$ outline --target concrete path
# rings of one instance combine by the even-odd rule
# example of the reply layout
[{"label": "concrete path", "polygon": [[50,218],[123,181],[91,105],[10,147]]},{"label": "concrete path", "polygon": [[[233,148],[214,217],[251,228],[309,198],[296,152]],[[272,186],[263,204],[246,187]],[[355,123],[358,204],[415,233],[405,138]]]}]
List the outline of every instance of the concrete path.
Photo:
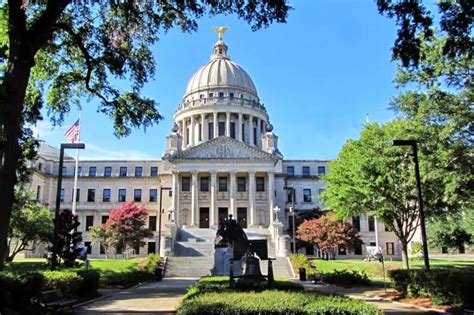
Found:
[{"label": "concrete path", "polygon": [[111,313],[117,314],[124,313],[135,313],[162,314],[173,313],[179,305],[183,294],[186,293],[187,289],[195,283],[197,279],[183,278],[166,278],[159,282],[152,282],[118,292],[107,297],[99,300],[75,310],[74,314],[88,314]]},{"label": "concrete path", "polygon": [[385,314],[397,315],[402,314],[438,314],[439,312],[421,310],[413,306],[391,301],[377,297],[377,295],[383,292],[384,288],[364,287],[344,288],[332,285],[322,284],[316,284],[302,283],[298,281],[297,282],[303,285],[307,291],[314,291],[327,294],[342,295],[352,298],[366,301],[367,303],[372,304],[383,310]]}]

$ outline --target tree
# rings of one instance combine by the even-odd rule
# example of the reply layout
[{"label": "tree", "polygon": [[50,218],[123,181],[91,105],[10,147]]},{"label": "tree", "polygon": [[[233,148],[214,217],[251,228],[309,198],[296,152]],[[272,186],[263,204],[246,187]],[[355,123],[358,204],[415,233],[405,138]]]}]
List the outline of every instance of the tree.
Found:
[{"label": "tree", "polygon": [[110,217],[104,225],[106,235],[116,242],[113,244],[126,250],[129,248],[133,248],[142,244],[144,239],[153,237],[153,232],[146,228],[145,228],[148,216],[148,210],[142,205],[138,205],[133,202],[129,202],[110,212]]},{"label": "tree", "polygon": [[310,220],[306,220],[298,227],[297,234],[298,239],[308,242],[318,247],[322,252],[326,254],[326,258],[330,253],[334,260],[339,247],[344,247],[352,250],[356,247],[362,244],[361,240],[356,229],[355,229],[348,223],[334,220],[328,215],[324,215],[319,218]]},{"label": "tree", "polygon": [[103,225],[91,227],[89,231],[89,235],[92,241],[98,244],[103,248],[107,259],[108,255],[109,249],[117,247],[119,240],[115,238],[112,229],[108,228],[108,230],[106,224],[104,223]]},{"label": "tree", "polygon": [[[441,248],[457,250],[461,251],[467,243],[471,242],[472,236],[468,231],[462,219],[458,217],[454,216],[449,218],[437,219],[431,220],[429,225],[427,231],[429,237],[430,243],[434,246]],[[459,220],[461,223],[460,225]]]},{"label": "tree", "polygon": [[[413,164],[410,160],[409,148],[393,147],[390,142],[394,139],[414,138],[408,122],[401,120],[394,120],[384,125],[372,124],[366,124],[360,135],[359,140],[349,140],[343,147],[337,159],[330,164],[329,171],[323,179],[327,186],[325,191],[322,195],[323,202],[329,209],[333,209],[339,217],[344,218],[366,212],[379,218],[393,231],[401,243],[404,268],[408,268],[408,244],[412,239],[419,224],[418,211],[418,204],[414,174]],[[430,167],[425,163],[426,159],[421,154],[419,162],[424,184],[429,176],[426,170]],[[426,202],[426,214],[430,215],[432,195],[429,190],[424,189],[424,195]]]},{"label": "tree", "polygon": [[[405,0],[376,0],[378,9],[381,14],[385,14],[390,18],[394,18],[399,27],[397,36],[392,51],[393,60],[400,60],[402,64],[405,68],[417,67],[419,62],[424,59],[421,49],[423,39],[430,42],[434,37],[434,27],[433,23],[434,19],[431,13],[421,1]],[[472,49],[474,42],[472,35],[472,31],[474,18],[474,7],[471,0],[457,0],[455,1],[438,1],[437,5],[439,13],[439,28],[446,40],[442,47],[442,55],[448,58],[456,58],[463,55],[472,57]]]},{"label": "tree", "polygon": [[[0,213],[0,257],[4,257],[6,246],[6,234],[10,219],[18,168],[24,158],[26,150],[33,151],[31,132],[26,126],[42,119],[40,110],[46,105],[54,123],[60,123],[73,105],[79,106],[80,99],[96,97],[101,101],[98,111],[112,118],[116,136],[125,136],[134,128],[141,126],[145,128],[160,121],[162,117],[156,107],[156,101],[140,95],[141,88],[155,73],[155,62],[150,47],[158,41],[160,33],[177,26],[183,31],[189,32],[197,29],[197,19],[205,15],[234,14],[252,25],[253,31],[275,22],[285,22],[290,7],[282,0],[211,1],[207,0],[179,1],[140,1],[132,0],[120,1],[80,2],[69,0],[52,0],[29,3],[25,0],[10,0],[0,11],[0,67],[4,75],[0,79],[0,198],[2,205]],[[111,83],[115,80],[123,80],[130,83],[130,91],[121,91]],[[3,269],[3,258],[0,258],[0,270]]]},{"label": "tree", "polygon": [[77,229],[80,224],[77,215],[73,215],[70,209],[60,211],[57,235],[56,240],[53,235],[50,236],[52,245],[50,249],[53,253],[57,253],[59,257],[63,260],[64,265],[68,267],[74,267],[75,261],[80,256],[81,249],[79,245],[82,241],[82,233],[77,231]]},{"label": "tree", "polygon": [[49,210],[38,205],[28,199],[28,195],[21,191],[17,191],[16,203],[12,213],[11,223],[9,227],[8,242],[7,248],[10,249],[5,261],[12,261],[19,252],[27,250],[30,251],[34,250],[39,244],[47,242],[53,230],[52,215]]}]

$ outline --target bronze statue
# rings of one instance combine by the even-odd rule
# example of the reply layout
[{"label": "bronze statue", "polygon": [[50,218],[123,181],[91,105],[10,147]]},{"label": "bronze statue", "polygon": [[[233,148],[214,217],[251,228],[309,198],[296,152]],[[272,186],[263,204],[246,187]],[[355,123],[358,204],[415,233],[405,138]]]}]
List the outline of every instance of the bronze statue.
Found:
[{"label": "bronze statue", "polygon": [[236,220],[232,218],[232,215],[229,215],[229,218],[222,221],[220,221],[218,230],[217,230],[215,242],[215,248],[232,247],[235,240],[236,241],[246,240],[248,239],[246,234],[242,228],[237,222]]}]

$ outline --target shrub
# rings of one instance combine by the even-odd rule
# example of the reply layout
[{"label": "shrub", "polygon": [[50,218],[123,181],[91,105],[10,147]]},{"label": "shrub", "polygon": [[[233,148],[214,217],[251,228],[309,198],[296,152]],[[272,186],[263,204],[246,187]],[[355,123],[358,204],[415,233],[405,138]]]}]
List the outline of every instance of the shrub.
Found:
[{"label": "shrub", "polygon": [[472,298],[472,292],[474,292],[474,272],[471,270],[444,269],[426,270],[422,269],[416,270],[406,270],[399,269],[389,271],[389,276],[393,279],[396,289],[401,292],[404,296],[413,296],[411,297],[424,296],[431,297],[433,302],[441,304],[447,304],[459,306],[474,307],[474,301]]},{"label": "shrub", "polygon": [[161,262],[161,258],[158,254],[152,253],[145,258],[146,259],[141,260],[137,267],[138,272],[139,271],[145,271],[150,273],[154,273],[155,269],[159,268]]},{"label": "shrub", "polygon": [[337,284],[345,286],[362,285],[366,285],[370,284],[370,280],[368,276],[365,272],[361,272],[354,270],[349,271],[347,270],[337,270],[328,273],[324,273],[321,275],[323,283],[324,282],[333,284]]},{"label": "shrub", "polygon": [[42,274],[44,278],[44,285],[42,289],[43,291],[47,290],[60,289],[65,295],[72,296],[78,296],[78,291],[82,281],[81,277],[76,274],[78,273],[71,271],[43,271]]},{"label": "shrub", "polygon": [[301,268],[307,268],[309,265],[309,261],[307,256],[303,254],[294,254],[290,255],[290,261],[296,273]]},{"label": "shrub", "polygon": [[314,293],[296,292],[290,292],[271,290],[260,292],[210,292],[201,294],[197,294],[185,300],[179,308],[177,312],[179,314],[284,314],[380,314],[377,308],[362,301],[357,301],[343,297],[327,296]]},{"label": "shrub", "polygon": [[149,281],[154,279],[154,274],[144,271],[135,271],[133,272],[110,272],[106,273],[102,279],[102,284],[105,286],[110,286],[129,287],[133,286],[137,284]]},{"label": "shrub", "polygon": [[[250,290],[260,292],[268,289],[267,286],[267,282],[263,281],[251,287],[243,283],[237,281],[235,288],[231,289],[229,286],[229,277],[223,276],[221,277],[203,277],[196,283],[195,287],[199,293],[212,292],[237,291],[248,291]],[[274,289],[282,291],[302,291],[305,289],[300,284],[289,281],[276,279],[275,281],[275,285]]]},{"label": "shrub", "polygon": [[98,296],[98,291],[100,280],[100,273],[96,270],[82,270],[77,272],[77,275],[82,279],[78,288],[78,295],[82,297],[94,297]]},{"label": "shrub", "polygon": [[16,313],[25,314],[31,313],[32,314],[38,313],[41,311],[32,302],[33,298],[38,296],[41,291],[41,288],[43,284],[43,277],[39,274],[33,273],[23,277],[4,274],[0,274],[0,314]]}]

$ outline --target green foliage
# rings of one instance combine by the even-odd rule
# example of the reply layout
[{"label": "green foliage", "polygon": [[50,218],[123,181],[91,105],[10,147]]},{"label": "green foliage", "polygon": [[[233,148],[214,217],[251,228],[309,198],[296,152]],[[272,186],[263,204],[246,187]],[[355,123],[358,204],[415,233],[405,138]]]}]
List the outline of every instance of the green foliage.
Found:
[{"label": "green foliage", "polygon": [[15,313],[25,314],[30,313],[35,314],[39,314],[41,311],[32,303],[32,299],[40,293],[44,281],[42,276],[36,272],[25,276],[16,276],[9,274],[0,274],[0,311],[2,314]]},{"label": "green foliage", "polygon": [[309,261],[307,256],[303,254],[293,254],[289,256],[291,264],[292,264],[294,270],[296,271],[300,269],[301,268],[305,268],[309,266]]},{"label": "green foliage", "polygon": [[333,284],[345,286],[361,286],[370,284],[370,280],[368,276],[364,271],[348,270],[335,270],[337,271],[326,273],[322,273],[321,277],[323,282]]},{"label": "green foliage", "polygon": [[18,190],[16,193],[16,200],[15,205],[13,208],[10,226],[9,225],[8,241],[10,253],[6,260],[8,261],[12,261],[18,252],[25,250],[34,250],[38,244],[48,241],[53,230],[52,217],[52,213],[47,209],[42,207],[30,200],[30,196],[22,190]]},{"label": "green foliage", "polygon": [[260,292],[209,292],[195,295],[185,300],[179,308],[176,314],[281,314],[380,314],[376,307],[361,301],[352,300],[344,297],[328,296],[312,293],[269,290]]},{"label": "green foliage", "polygon": [[439,248],[444,248],[451,249],[454,251],[458,250],[463,247],[467,244],[472,240],[472,235],[466,231],[468,228],[466,224],[462,219],[458,218],[453,218],[449,217],[445,219],[430,220],[427,230],[428,234],[428,238],[430,245],[435,246]]},{"label": "green foliage", "polygon": [[427,270],[421,269],[419,270],[391,270],[388,275],[393,279],[395,288],[406,296],[410,296],[414,297],[421,296],[427,296],[432,298],[436,303],[470,307],[474,307],[474,301],[472,298],[472,292],[474,292],[474,271],[467,269],[463,270],[453,269],[439,269]]},{"label": "green foliage", "polygon": [[77,229],[80,224],[78,220],[78,216],[73,214],[69,209],[66,209],[61,212],[59,216],[58,231],[58,235],[55,243],[52,235],[51,237],[53,245],[50,249],[52,252],[57,253],[64,263],[65,267],[72,267],[76,265],[76,260],[79,256],[81,250],[79,246],[82,241],[82,233],[77,231]]},{"label": "green foliage", "polygon": [[411,251],[412,255],[417,257],[421,255],[422,253],[422,243],[417,241],[415,241],[411,243]]},{"label": "green foliage", "polygon": [[150,273],[154,273],[155,269],[160,268],[161,258],[158,254],[152,253],[151,253],[144,259],[138,264],[137,269],[139,271],[145,271]]},{"label": "green foliage", "polygon": [[81,285],[82,280],[80,276],[76,272],[70,271],[43,271],[42,274],[44,278],[44,283],[43,290],[48,290],[59,289],[63,291],[63,293],[69,296],[78,296],[78,292]]},{"label": "green foliage", "polygon": [[154,280],[154,275],[146,271],[131,271],[129,272],[125,271],[123,272],[105,272],[101,280],[103,286],[110,287],[120,287],[124,288],[131,287],[135,285],[149,281]]}]

